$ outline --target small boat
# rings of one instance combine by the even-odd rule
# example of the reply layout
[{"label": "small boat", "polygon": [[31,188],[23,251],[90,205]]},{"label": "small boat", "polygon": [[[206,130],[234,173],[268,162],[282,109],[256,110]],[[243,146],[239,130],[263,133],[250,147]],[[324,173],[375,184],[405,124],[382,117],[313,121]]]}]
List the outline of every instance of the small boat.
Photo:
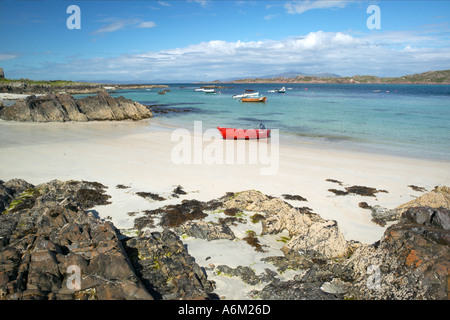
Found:
[{"label": "small boat", "polygon": [[243,129],[231,128],[217,127],[217,128],[220,132],[224,140],[225,139],[233,139],[231,140],[243,139],[247,140],[250,139],[255,139],[270,138],[270,129]]},{"label": "small boat", "polygon": [[276,92],[281,93],[285,93],[286,91],[285,87],[281,87],[283,88],[276,90]]},{"label": "small boat", "polygon": [[165,94],[167,92],[165,91],[159,91],[158,94]]},{"label": "small boat", "polygon": [[233,95],[232,98],[244,98],[253,97],[257,97],[259,96],[259,92],[255,92],[257,93],[245,93],[237,95]]},{"label": "small boat", "polygon": [[206,93],[210,93],[214,94],[217,92],[213,89],[204,89],[203,91]]},{"label": "small boat", "polygon": [[244,102],[265,102],[267,101],[267,97],[261,97],[259,98],[241,98],[241,101]]}]

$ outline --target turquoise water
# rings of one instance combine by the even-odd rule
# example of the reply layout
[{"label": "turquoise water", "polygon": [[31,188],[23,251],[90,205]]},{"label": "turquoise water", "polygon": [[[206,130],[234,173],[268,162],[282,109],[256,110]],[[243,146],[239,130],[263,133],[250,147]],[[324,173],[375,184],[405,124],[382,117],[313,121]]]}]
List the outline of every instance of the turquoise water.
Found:
[{"label": "turquoise water", "polygon": [[[267,128],[279,129],[281,143],[316,143],[320,145],[330,145],[336,148],[352,149],[425,158],[450,160],[450,86],[440,85],[382,85],[290,84],[286,84],[286,93],[282,94],[267,91],[281,88],[282,84],[220,84],[231,88],[217,89],[221,94],[212,95],[194,91],[199,86],[194,84],[170,84],[170,91],[163,95],[156,94],[160,89],[119,90],[111,96],[122,96],[147,105],[161,104],[173,108],[187,109],[191,112],[161,114],[157,114],[158,120],[163,123],[192,129],[194,121],[203,121],[203,130],[220,126],[226,127],[257,128],[262,121]],[[246,89],[252,89],[268,98],[268,103],[241,103],[238,98],[233,100],[232,95],[241,93]]]}]

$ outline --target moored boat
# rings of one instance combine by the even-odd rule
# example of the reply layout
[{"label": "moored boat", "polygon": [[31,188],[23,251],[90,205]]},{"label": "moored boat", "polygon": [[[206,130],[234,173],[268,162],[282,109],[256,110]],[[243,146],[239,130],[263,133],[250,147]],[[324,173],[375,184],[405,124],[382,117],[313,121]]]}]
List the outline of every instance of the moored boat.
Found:
[{"label": "moored boat", "polygon": [[267,97],[260,97],[258,98],[241,98],[241,101],[244,102],[265,102],[267,101]]},{"label": "moored boat", "polygon": [[242,98],[253,97],[257,97],[259,96],[259,92],[254,92],[256,93],[245,93],[237,95],[233,95],[232,98]]},{"label": "moored boat", "polygon": [[251,139],[255,139],[270,138],[270,134],[271,130],[269,129],[245,129],[231,128],[217,127],[217,128],[220,132],[224,140],[225,139],[229,139],[233,140],[244,139],[246,140]]}]

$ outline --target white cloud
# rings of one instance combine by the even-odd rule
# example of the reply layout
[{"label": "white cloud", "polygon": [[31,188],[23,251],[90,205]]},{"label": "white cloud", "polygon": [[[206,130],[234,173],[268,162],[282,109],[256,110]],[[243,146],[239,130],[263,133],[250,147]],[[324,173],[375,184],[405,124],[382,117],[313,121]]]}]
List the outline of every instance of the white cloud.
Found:
[{"label": "white cloud", "polygon": [[18,55],[14,54],[10,54],[0,53],[0,61],[3,60],[10,60],[14,59],[18,57]]},{"label": "white cloud", "polygon": [[156,23],[152,21],[148,21],[144,22],[140,22],[137,26],[137,28],[152,28],[156,26]]},{"label": "white cloud", "polygon": [[209,1],[210,0],[188,0],[188,2],[194,2],[199,4],[203,7],[206,7],[208,5]]},{"label": "white cloud", "polygon": [[[438,48],[426,44],[430,43],[434,45],[435,41],[411,41],[406,36],[401,43],[399,33],[379,35],[374,39],[372,34],[359,35],[357,36],[341,32],[328,32],[318,31],[303,35],[280,40],[242,41],[233,41],[213,40],[167,50],[144,52],[137,54],[125,54],[112,58],[74,59],[64,64],[49,64],[40,72],[60,78],[85,79],[117,79],[117,74],[122,79],[136,79],[149,80],[157,78],[171,80],[211,80],[235,77],[250,77],[276,73],[280,70],[290,71],[297,70],[307,73],[330,72],[346,76],[361,74],[371,74],[381,76],[397,76],[431,70],[447,69],[450,58],[450,47],[448,43]],[[433,39],[432,35],[426,35],[426,39]],[[389,42],[394,38],[397,42]]]},{"label": "white cloud", "polygon": [[162,6],[172,7],[172,5],[170,3],[162,1],[158,1],[158,3]]},{"label": "white cloud", "polygon": [[93,35],[108,33],[120,30],[126,28],[124,27],[145,28],[151,28],[156,26],[156,23],[155,23],[151,21],[142,21],[138,19],[131,19],[129,20],[117,20],[110,23],[92,32]]},{"label": "white cloud", "polygon": [[293,14],[300,14],[305,12],[309,10],[318,9],[338,8],[342,8],[346,6],[346,5],[353,0],[300,0],[296,1],[290,1],[285,4],[285,7],[288,13]]},{"label": "white cloud", "polygon": [[263,18],[266,20],[271,20],[276,18],[280,15],[278,14],[270,14],[266,16]]}]

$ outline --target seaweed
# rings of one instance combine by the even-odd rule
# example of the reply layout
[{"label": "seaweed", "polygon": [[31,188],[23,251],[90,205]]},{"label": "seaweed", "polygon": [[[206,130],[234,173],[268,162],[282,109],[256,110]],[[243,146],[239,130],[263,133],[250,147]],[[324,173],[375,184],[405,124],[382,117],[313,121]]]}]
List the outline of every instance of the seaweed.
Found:
[{"label": "seaweed", "polygon": [[283,197],[287,200],[292,200],[303,201],[307,201],[307,199],[302,197],[303,196],[297,195],[292,195],[286,194],[282,194]]},{"label": "seaweed", "polygon": [[149,198],[156,201],[163,201],[167,199],[163,197],[162,197],[157,194],[149,192],[137,192],[136,194],[144,198]]}]

